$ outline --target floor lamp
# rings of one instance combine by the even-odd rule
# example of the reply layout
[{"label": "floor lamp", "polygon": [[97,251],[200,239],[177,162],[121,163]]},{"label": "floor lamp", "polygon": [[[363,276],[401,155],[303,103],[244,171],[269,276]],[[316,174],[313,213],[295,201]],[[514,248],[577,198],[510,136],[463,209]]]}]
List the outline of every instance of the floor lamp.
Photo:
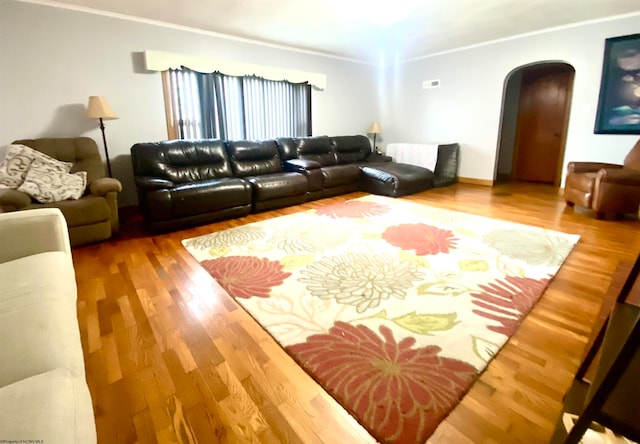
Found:
[{"label": "floor lamp", "polygon": [[381,129],[379,123],[374,121],[368,130],[368,134],[373,134],[373,147],[372,152],[376,153],[376,138],[377,134],[381,133]]},{"label": "floor lamp", "polygon": [[104,97],[100,96],[90,96],[89,98],[87,116],[92,119],[99,119],[100,127],[102,134],[107,166],[108,176],[112,178],[112,174],[105,132],[105,128],[103,120],[111,120],[118,119],[118,117],[111,108]]}]

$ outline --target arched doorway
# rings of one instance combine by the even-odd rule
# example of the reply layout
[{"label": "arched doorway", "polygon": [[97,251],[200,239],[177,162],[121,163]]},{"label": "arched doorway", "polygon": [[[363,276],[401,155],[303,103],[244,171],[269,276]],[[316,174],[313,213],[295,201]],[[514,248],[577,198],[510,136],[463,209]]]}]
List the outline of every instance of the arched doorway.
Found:
[{"label": "arched doorway", "polygon": [[562,169],[575,70],[571,65],[560,62],[545,62],[519,67],[507,76],[503,98],[500,139],[497,159],[496,178],[498,182],[520,180],[553,184],[559,187],[562,177]]}]

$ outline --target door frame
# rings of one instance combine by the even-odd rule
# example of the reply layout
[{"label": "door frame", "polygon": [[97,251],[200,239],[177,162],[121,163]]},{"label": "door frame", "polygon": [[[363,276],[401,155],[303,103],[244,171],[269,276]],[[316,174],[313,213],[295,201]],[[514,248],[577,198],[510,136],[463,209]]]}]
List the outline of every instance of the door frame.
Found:
[{"label": "door frame", "polygon": [[[507,90],[515,74],[520,73],[519,81],[522,81],[521,74],[527,70],[533,68],[539,68],[543,66],[556,65],[566,66],[573,74],[570,79],[565,106],[563,113],[563,128],[560,137],[560,143],[561,149],[556,168],[556,177],[554,181],[554,187],[560,187],[564,171],[563,169],[566,149],[566,144],[575,77],[575,68],[569,62],[550,60],[548,61],[540,61],[523,65],[513,69],[506,75],[504,83],[498,139],[494,171],[494,183],[499,181],[500,172],[500,167],[505,165],[500,160],[501,154],[506,150],[510,150],[511,154],[511,158],[510,171],[508,175],[508,181],[515,181],[515,165],[517,160],[518,150],[517,142],[518,140],[519,103],[521,98],[520,84],[517,85],[518,105],[516,106],[518,115],[514,122],[509,123],[515,128],[506,128],[505,119],[506,114],[513,111],[511,104],[507,102]],[[507,130],[513,130],[513,139],[508,141],[505,137]]]}]

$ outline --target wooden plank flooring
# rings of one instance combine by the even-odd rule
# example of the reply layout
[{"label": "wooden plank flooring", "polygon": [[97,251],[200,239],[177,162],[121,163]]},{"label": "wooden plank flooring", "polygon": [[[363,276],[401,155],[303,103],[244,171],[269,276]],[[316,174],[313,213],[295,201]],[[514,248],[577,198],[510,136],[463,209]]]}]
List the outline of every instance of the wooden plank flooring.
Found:
[{"label": "wooden plank flooring", "polygon": [[[181,240],[227,228],[358,197],[364,193],[356,193],[162,235],[146,234],[137,218],[123,217],[122,233],[113,240],[73,250],[79,294],[78,313],[89,387],[93,398],[99,443],[374,443],[369,434],[327,394],[235,303],[180,245]],[[561,408],[562,398],[577,368],[600,305],[618,263],[632,261],[640,250],[640,224],[634,216],[621,220],[599,221],[587,212],[567,208],[555,188],[543,185],[511,184],[488,187],[461,184],[408,196],[410,201],[582,235],[580,241],[535,308],[452,413],[430,439],[430,443],[547,443]]]}]

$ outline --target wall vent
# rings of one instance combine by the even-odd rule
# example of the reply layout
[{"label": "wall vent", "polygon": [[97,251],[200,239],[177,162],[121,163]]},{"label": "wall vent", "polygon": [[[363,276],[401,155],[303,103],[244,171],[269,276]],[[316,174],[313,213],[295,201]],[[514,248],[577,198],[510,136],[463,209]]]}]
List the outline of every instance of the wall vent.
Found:
[{"label": "wall vent", "polygon": [[426,80],[422,82],[422,88],[425,89],[438,88],[440,85],[440,79],[436,79],[432,80]]}]

